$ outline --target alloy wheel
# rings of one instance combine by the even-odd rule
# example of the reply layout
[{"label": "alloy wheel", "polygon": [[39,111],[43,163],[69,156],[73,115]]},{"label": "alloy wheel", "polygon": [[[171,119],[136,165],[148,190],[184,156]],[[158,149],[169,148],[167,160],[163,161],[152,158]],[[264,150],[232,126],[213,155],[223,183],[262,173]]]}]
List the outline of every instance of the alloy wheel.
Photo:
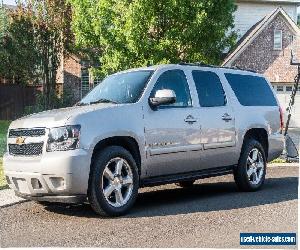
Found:
[{"label": "alloy wheel", "polygon": [[103,172],[102,179],[102,191],[104,196],[106,200],[111,206],[116,207],[121,207],[125,205],[131,197],[133,188],[133,174],[131,168],[126,160],[122,158],[118,157],[110,160],[106,165]]},{"label": "alloy wheel", "polygon": [[250,184],[255,185],[259,184],[263,176],[265,166],[263,157],[261,152],[256,148],[255,148],[250,151],[250,152],[247,159],[247,174]]}]

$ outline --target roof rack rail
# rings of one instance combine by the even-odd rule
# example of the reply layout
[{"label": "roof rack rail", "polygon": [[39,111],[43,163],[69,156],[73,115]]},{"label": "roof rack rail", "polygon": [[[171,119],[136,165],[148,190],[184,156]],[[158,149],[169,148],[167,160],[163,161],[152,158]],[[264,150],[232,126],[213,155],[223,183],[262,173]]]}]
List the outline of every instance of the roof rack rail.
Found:
[{"label": "roof rack rail", "polygon": [[258,73],[256,71],[248,69],[244,69],[240,67],[236,66],[229,67],[227,66],[220,66],[208,64],[202,62],[188,63],[184,62],[180,62],[179,65],[194,66],[210,67],[213,68],[222,68],[226,69],[241,70],[246,71],[254,73]]},{"label": "roof rack rail", "polygon": [[181,62],[177,64],[181,65],[194,66],[202,66],[211,67],[215,67],[213,65],[207,64],[203,62],[187,63],[189,62]]},{"label": "roof rack rail", "polygon": [[222,66],[221,68],[239,70],[246,71],[254,73],[257,73],[257,71],[249,69],[245,69],[238,66],[234,66],[230,67]]}]

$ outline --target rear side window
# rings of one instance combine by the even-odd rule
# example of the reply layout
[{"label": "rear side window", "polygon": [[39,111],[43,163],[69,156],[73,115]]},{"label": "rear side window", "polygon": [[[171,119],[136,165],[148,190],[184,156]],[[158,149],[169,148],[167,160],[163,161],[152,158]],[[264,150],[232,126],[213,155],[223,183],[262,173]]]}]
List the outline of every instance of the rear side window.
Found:
[{"label": "rear side window", "polygon": [[225,73],[225,77],[226,77],[241,105],[246,106],[277,106],[277,103],[272,91],[269,86],[267,82],[263,77],[259,77],[250,75],[241,75],[237,74]]},{"label": "rear side window", "polygon": [[221,82],[219,78],[215,73],[207,71],[193,71],[192,73],[194,81],[195,82],[198,95],[199,99],[199,103],[201,107],[217,107],[226,105],[226,102],[225,93],[222,86]]}]

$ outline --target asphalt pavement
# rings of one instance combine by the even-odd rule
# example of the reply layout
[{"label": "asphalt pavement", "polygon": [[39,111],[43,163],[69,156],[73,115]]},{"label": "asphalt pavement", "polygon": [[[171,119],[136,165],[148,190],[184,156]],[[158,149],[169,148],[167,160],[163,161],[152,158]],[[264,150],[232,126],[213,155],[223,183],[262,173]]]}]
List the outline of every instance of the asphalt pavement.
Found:
[{"label": "asphalt pavement", "polygon": [[298,167],[270,167],[268,171],[264,188],[258,192],[246,193],[238,192],[231,175],[198,181],[194,187],[185,189],[172,185],[141,189],[137,202],[128,215],[118,218],[102,218],[96,215],[88,205],[67,206],[63,205],[51,205],[46,207],[32,202],[26,202],[8,207],[0,208],[0,247],[179,247],[240,248],[238,235],[242,232],[297,232]]}]

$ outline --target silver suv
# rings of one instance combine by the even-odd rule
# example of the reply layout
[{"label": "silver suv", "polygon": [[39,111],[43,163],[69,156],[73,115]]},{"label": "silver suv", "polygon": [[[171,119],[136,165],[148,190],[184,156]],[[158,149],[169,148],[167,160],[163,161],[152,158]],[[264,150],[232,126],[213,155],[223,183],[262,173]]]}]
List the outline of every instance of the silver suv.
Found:
[{"label": "silver suv", "polygon": [[282,153],[284,145],[282,114],[273,90],[267,80],[261,75],[247,71],[189,64],[177,65],[165,65],[129,70],[108,76],[74,107],[44,112],[24,117],[13,122],[9,126],[7,152],[4,157],[4,165],[7,182],[17,195],[26,199],[47,202],[81,203],[88,201],[94,210],[101,215],[117,216],[125,213],[134,204],[140,187],[170,183],[176,183],[183,187],[189,187],[198,179],[233,173],[238,188],[243,191],[256,191],[265,183],[266,163],[278,157]]}]

